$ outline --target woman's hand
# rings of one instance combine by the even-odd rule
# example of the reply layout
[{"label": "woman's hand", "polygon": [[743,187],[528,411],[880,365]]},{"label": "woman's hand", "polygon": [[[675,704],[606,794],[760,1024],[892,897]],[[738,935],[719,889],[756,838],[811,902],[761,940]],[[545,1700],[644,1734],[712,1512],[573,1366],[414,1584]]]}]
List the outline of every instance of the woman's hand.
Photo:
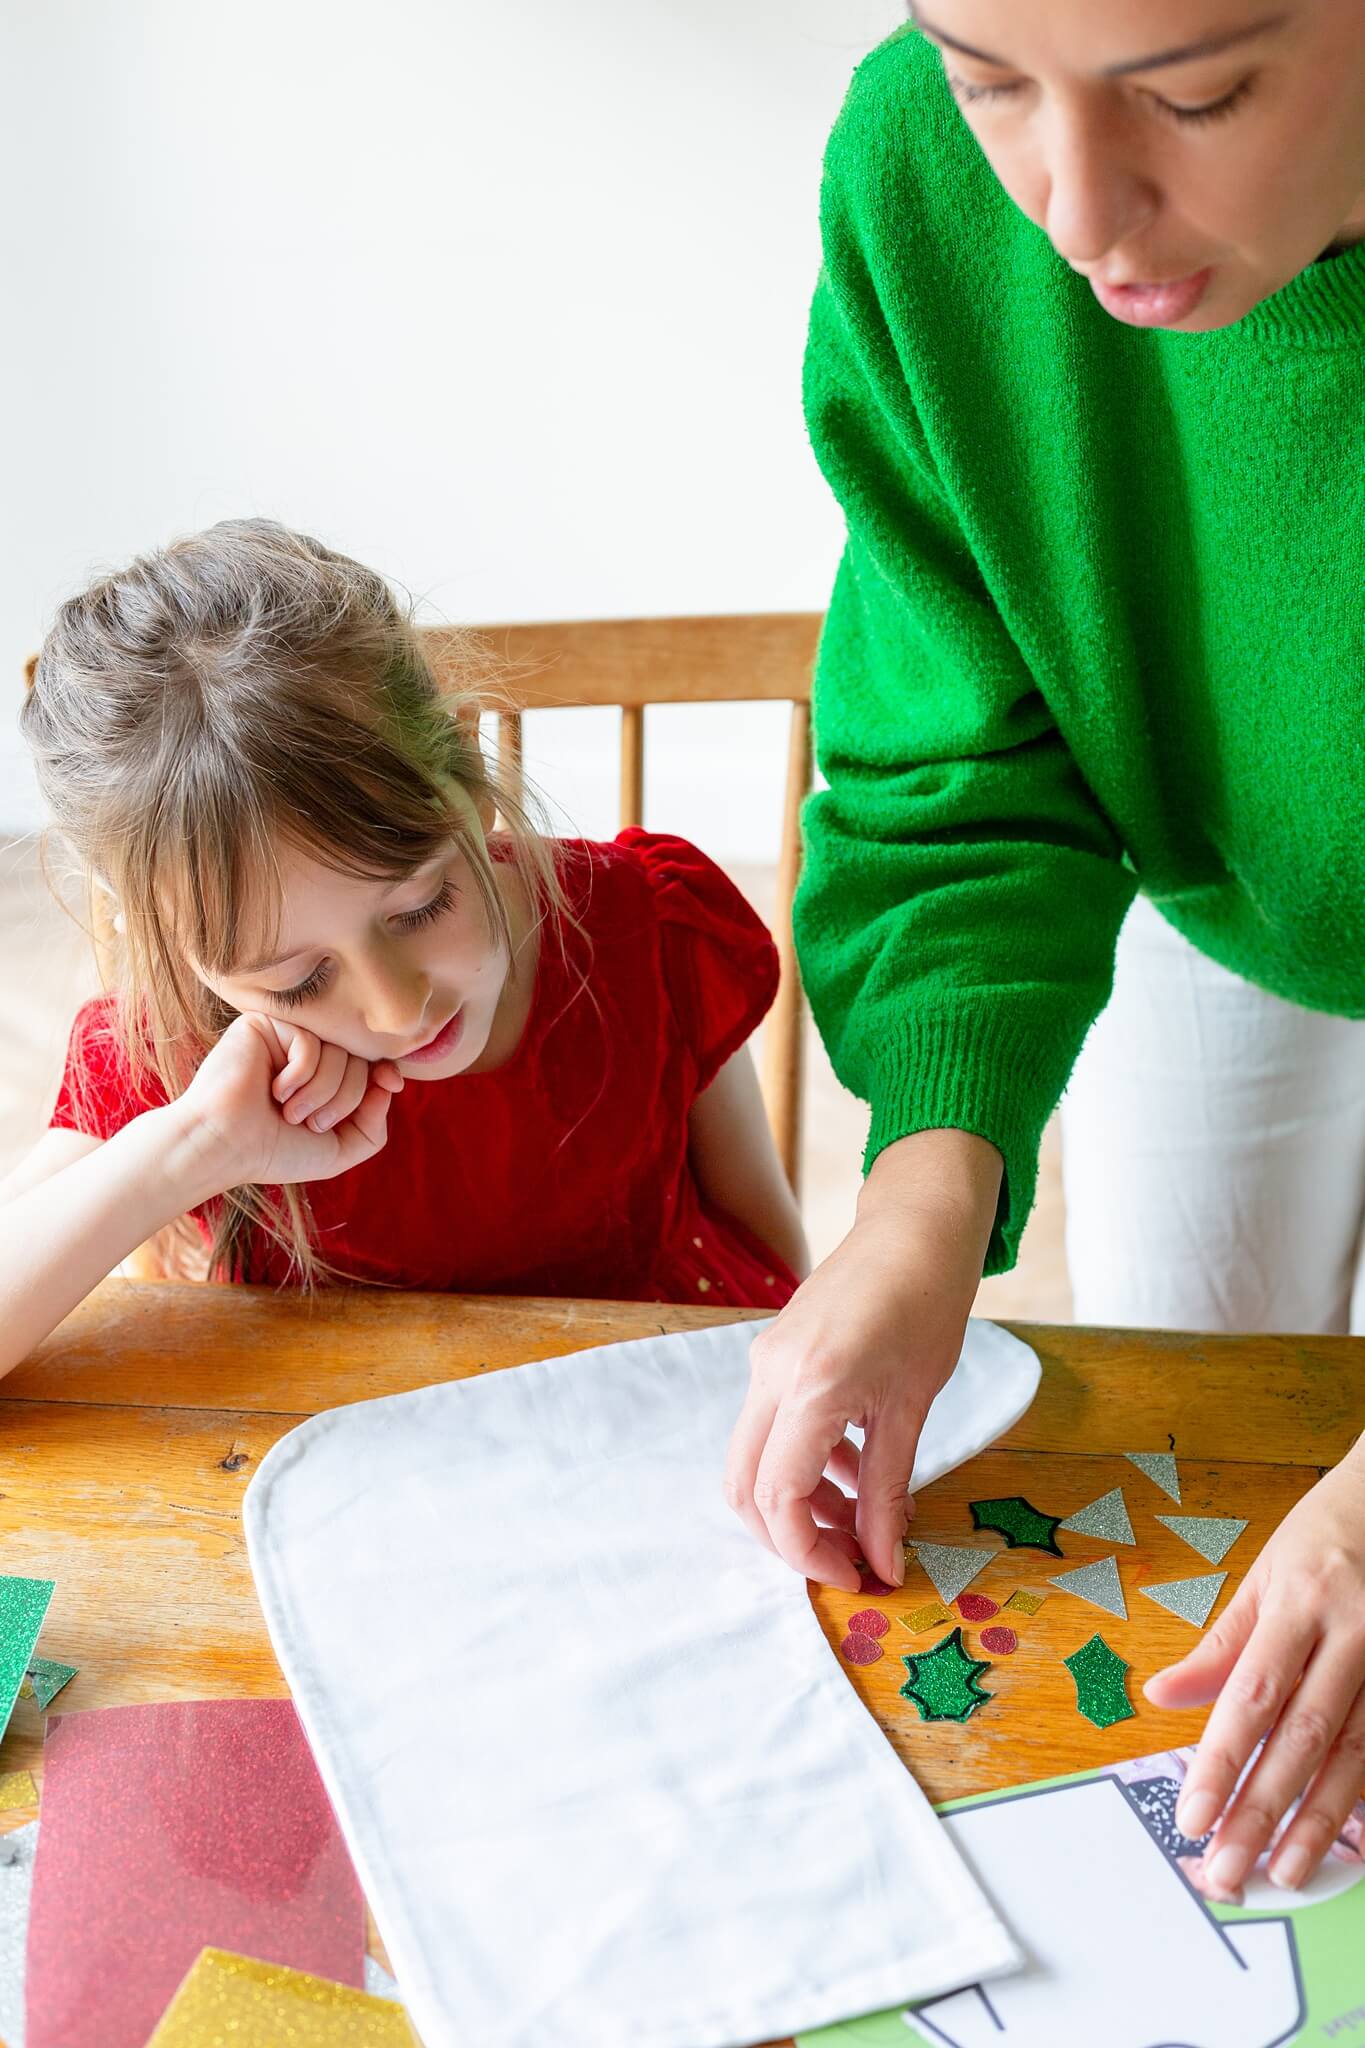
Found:
[{"label": "woman's hand", "polygon": [[203,1061],[175,1109],[203,1154],[213,1158],[220,1189],[243,1184],[281,1184],[330,1178],[375,1155],[386,1142],[389,1105],[404,1084],[399,1070],[390,1060],[371,1064],[293,1024],[254,1013],[238,1016]]},{"label": "woman's hand", "polygon": [[[1299,1811],[1276,1848],[1268,1873],[1274,1882],[1293,1889],[1304,1882],[1327,1852],[1365,1786],[1365,1439],[1300,1501],[1271,1537],[1223,1616],[1191,1654],[1146,1682],[1145,1695],[1158,1707],[1180,1710],[1216,1700],[1177,1806],[1177,1826],[1192,1840],[1219,1826],[1205,1859],[1206,1889],[1215,1899],[1234,1900],[1292,1801],[1304,1794]],[[1261,1737],[1265,1747],[1239,1790],[1236,1784]]]},{"label": "woman's hand", "polygon": [[[725,1477],[726,1498],[754,1534],[803,1575],[856,1592],[859,1551],[885,1580],[898,1585],[904,1578],[903,1538],[913,1506],[907,1493],[919,1435],[930,1405],[957,1362],[996,1210],[1002,1162],[994,1147],[963,1132],[931,1130],[900,1140],[880,1154],[865,1184],[853,1230],[752,1343],[750,1389],[731,1441]],[[861,1453],[845,1436],[850,1423],[866,1431]],[[856,1486],[856,1502],[842,1493],[836,1478]]]}]

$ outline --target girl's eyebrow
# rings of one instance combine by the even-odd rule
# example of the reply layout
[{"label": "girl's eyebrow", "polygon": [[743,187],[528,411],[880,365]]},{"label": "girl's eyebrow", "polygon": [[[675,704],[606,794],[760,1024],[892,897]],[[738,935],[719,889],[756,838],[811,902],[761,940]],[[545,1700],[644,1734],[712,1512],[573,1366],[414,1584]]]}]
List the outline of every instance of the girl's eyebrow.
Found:
[{"label": "girl's eyebrow", "polygon": [[[1290,16],[1282,12],[1235,30],[1202,38],[1195,42],[1104,67],[1098,75],[1107,78],[1182,64],[1221,52],[1284,27]],[[924,19],[914,2],[910,0],[909,15],[914,25],[933,40],[966,55],[1003,69],[1011,68],[1007,61],[954,38]]]},{"label": "girl's eyebrow", "polygon": [[[230,971],[232,979],[249,978],[273,970],[304,953],[325,950],[321,945],[299,942],[290,948],[269,958],[260,959],[234,966]],[[409,886],[416,878],[449,859],[448,847],[391,882],[385,894],[390,896],[395,890]]]}]

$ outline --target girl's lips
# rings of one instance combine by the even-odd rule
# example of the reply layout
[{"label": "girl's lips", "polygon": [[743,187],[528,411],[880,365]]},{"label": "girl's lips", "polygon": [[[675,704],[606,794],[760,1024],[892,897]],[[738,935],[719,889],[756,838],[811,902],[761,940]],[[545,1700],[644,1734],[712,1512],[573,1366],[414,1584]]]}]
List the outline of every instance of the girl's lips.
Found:
[{"label": "girl's lips", "polygon": [[1092,288],[1104,309],[1118,319],[1134,326],[1151,327],[1176,325],[1192,313],[1203,298],[1214,273],[1210,267],[1181,279],[1149,284],[1138,283],[1115,286],[1091,278]]},{"label": "girl's lips", "polygon": [[463,1011],[461,1007],[433,1038],[415,1050],[403,1055],[398,1064],[423,1063],[440,1060],[453,1051],[459,1040],[462,1031]]}]

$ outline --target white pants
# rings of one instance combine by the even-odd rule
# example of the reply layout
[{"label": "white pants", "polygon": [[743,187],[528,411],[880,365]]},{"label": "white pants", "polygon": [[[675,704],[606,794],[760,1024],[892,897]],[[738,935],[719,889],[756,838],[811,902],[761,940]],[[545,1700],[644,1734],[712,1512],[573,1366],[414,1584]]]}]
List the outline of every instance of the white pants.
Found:
[{"label": "white pants", "polygon": [[1365,1213],[1365,1023],[1299,1008],[1248,983],[1198,952],[1140,896],[1121,930],[1113,998],[1088,1037],[1061,1106],[1066,1238],[1077,1322],[1222,1331],[1340,1332],[1365,1330],[1362,1223]]}]

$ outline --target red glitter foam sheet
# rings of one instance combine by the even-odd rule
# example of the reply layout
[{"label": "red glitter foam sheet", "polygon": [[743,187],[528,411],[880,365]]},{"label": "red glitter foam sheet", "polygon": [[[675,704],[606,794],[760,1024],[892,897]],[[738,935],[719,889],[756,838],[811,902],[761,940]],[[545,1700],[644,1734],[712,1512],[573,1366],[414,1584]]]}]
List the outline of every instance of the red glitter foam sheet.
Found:
[{"label": "red glitter foam sheet", "polygon": [[365,1938],[364,1902],[350,1860],[291,1702],[267,1700],[142,1704],[48,1719],[41,1824],[35,1868],[27,1956],[27,2048],[142,2048],[202,1947],[216,1946],[362,1988]]}]

